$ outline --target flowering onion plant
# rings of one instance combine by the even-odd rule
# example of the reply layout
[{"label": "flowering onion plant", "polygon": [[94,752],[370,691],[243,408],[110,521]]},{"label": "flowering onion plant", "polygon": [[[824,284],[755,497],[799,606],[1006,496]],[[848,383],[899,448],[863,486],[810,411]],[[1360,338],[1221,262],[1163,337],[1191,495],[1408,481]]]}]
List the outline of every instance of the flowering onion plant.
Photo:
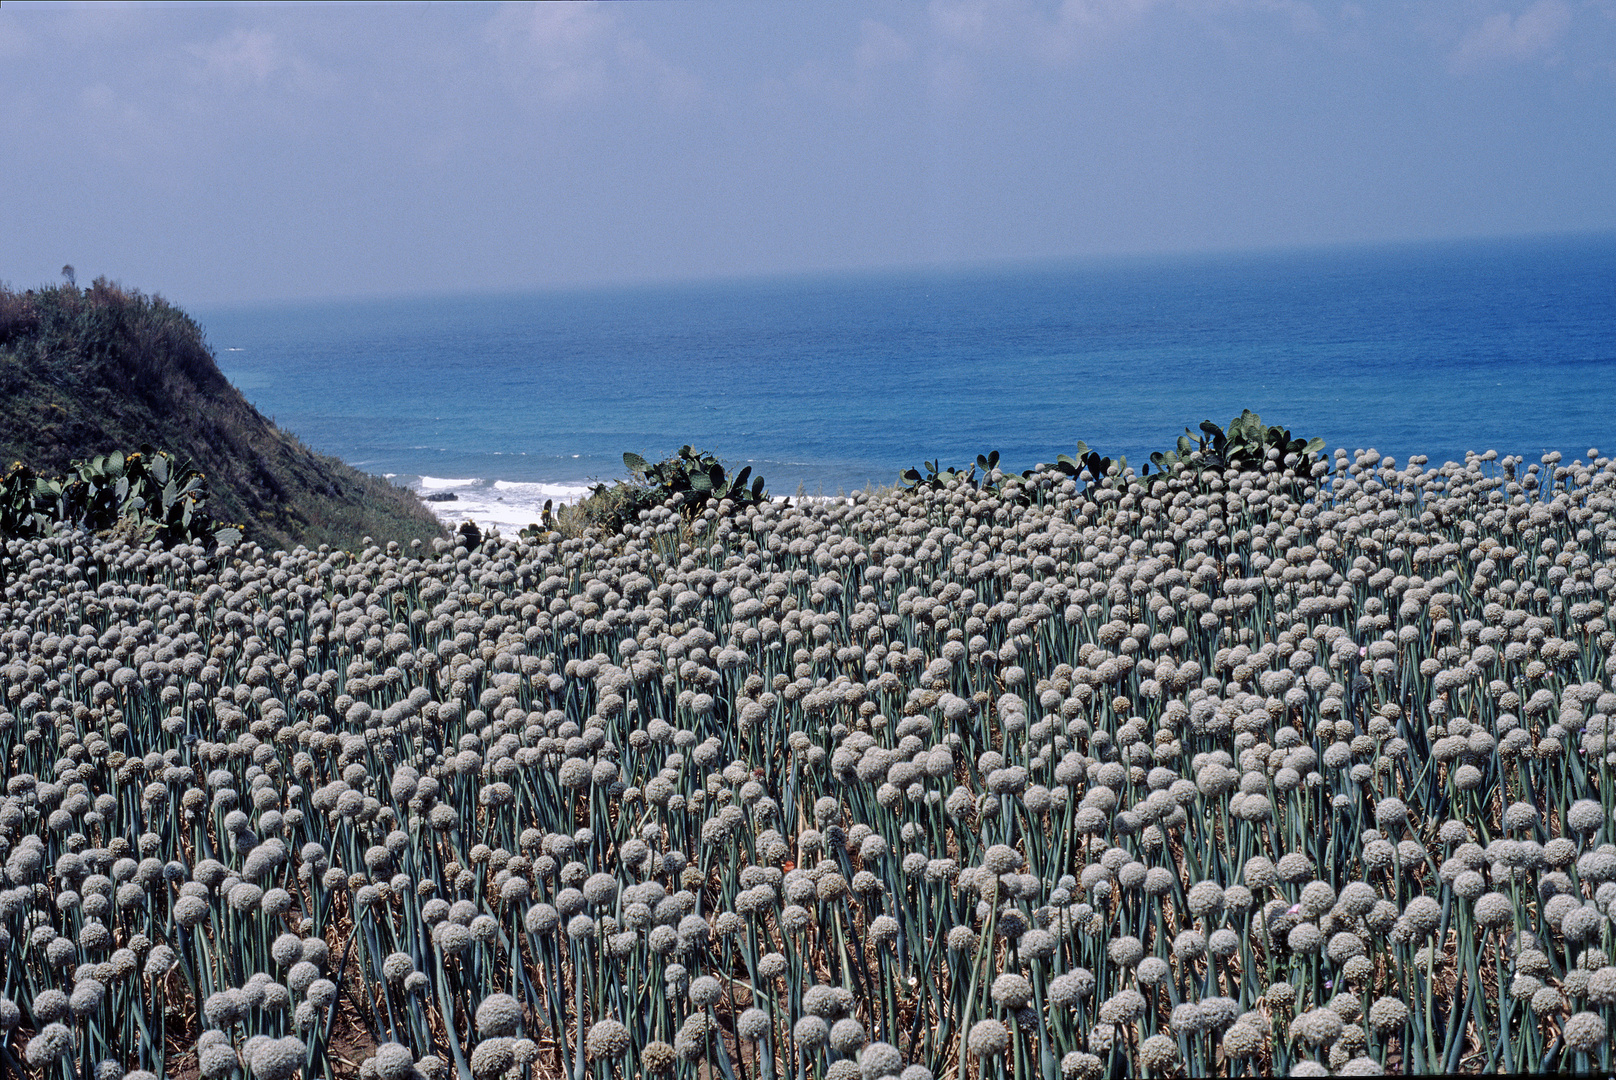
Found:
[{"label": "flowering onion plant", "polygon": [[619,529],[358,551],[168,548],[71,531],[6,543],[0,604],[0,1071],[40,1077],[596,1077],[850,1078],[1166,1076],[1609,1069],[1616,976],[1611,657],[1616,464],[1482,455],[1443,465],[1276,446],[1228,468],[1050,468],[979,485],[960,475],[841,500],[653,505]]}]

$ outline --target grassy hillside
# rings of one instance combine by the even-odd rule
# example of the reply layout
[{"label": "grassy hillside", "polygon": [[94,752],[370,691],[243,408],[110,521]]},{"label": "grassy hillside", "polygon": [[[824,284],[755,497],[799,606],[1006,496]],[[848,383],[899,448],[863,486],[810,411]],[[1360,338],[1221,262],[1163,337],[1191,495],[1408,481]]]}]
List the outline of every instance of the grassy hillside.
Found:
[{"label": "grassy hillside", "polygon": [[73,460],[148,443],[192,461],[206,476],[211,492],[210,506],[217,519],[242,523],[248,536],[270,548],[326,543],[352,549],[367,535],[381,542],[440,536],[440,524],[411,492],[315,452],[259,414],[222,375],[196,321],[161,298],[123,289],[102,279],[85,289],[65,285],[19,293],[0,287],[0,459],[23,461],[42,473],[62,473]]}]

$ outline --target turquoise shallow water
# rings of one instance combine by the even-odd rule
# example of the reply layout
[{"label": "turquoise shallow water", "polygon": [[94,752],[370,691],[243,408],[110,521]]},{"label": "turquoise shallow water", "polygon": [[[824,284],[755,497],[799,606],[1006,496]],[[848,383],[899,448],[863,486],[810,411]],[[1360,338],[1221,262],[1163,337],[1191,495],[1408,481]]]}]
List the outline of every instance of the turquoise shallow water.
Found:
[{"label": "turquoise shallow water", "polygon": [[437,486],[480,487],[519,503],[620,474],[623,450],[661,456],[688,441],[763,474],[774,493],[832,492],[892,481],[902,468],[933,458],[960,465],[992,448],[1017,469],[1071,450],[1078,440],[1135,464],[1205,418],[1224,423],[1244,406],[1334,446],[1457,459],[1468,448],[1522,454],[1616,452],[1616,235],[1093,262],[971,271],[802,278],[528,294],[401,299],[198,312],[225,372],[261,410],[314,446],[366,469]]}]

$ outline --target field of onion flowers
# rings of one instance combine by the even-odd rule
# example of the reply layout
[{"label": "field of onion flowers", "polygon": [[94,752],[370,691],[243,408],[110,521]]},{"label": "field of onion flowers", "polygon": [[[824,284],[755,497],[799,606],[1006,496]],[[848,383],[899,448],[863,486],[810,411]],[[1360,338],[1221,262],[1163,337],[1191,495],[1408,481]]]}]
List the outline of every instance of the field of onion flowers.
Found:
[{"label": "field of onion flowers", "polygon": [[522,1077],[883,1078],[1305,1075],[1609,1069],[1616,980],[1611,653],[1616,463],[1479,457],[1435,468],[1367,453],[1277,458],[1257,472],[956,477],[834,500],[652,509],[624,529],[346,552],[141,547],[77,532],[6,545],[0,606],[0,1073],[65,1078],[362,1076],[368,1080]]}]

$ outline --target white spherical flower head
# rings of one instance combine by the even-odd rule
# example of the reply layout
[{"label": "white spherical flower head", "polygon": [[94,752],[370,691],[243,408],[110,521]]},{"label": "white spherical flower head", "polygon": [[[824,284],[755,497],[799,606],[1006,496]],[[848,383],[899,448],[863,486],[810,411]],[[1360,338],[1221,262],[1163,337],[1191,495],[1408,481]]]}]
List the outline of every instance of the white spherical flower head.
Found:
[{"label": "white spherical flower head", "polygon": [[413,959],[409,954],[401,952],[395,952],[388,955],[383,962],[382,968],[384,977],[390,984],[397,985],[402,983],[415,969]]},{"label": "white spherical flower head", "polygon": [[1313,953],[1319,951],[1323,943],[1323,938],[1318,926],[1310,922],[1301,922],[1292,927],[1287,934],[1286,943],[1290,950],[1297,953]]},{"label": "white spherical flower head", "polygon": [[1206,1028],[1207,1019],[1198,1003],[1192,1002],[1183,1002],[1173,1008],[1169,1024],[1176,1033],[1194,1034]]},{"label": "white spherical flower head", "polygon": [[1141,960],[1135,969],[1135,977],[1141,986],[1163,987],[1171,980],[1171,968],[1167,961],[1159,957],[1153,956],[1147,956]]},{"label": "white spherical flower head", "polygon": [[850,1017],[845,1017],[832,1024],[828,1038],[833,1049],[844,1055],[851,1055],[857,1052],[867,1041],[866,1031],[859,1021]]},{"label": "white spherical flower head", "polygon": [[329,979],[319,978],[309,985],[305,996],[307,1003],[312,1004],[316,1009],[325,1010],[336,997],[337,989],[336,984]]},{"label": "white spherical flower head", "polygon": [[1515,802],[1505,808],[1503,819],[1506,830],[1518,832],[1531,830],[1536,827],[1539,815],[1536,808],[1533,804],[1525,802]]},{"label": "white spherical flower head", "polygon": [[484,998],[476,1009],[475,1022],[478,1033],[484,1038],[516,1035],[522,1021],[522,1007],[513,996],[503,993],[495,993]]},{"label": "white spherical flower head", "polygon": [[1512,923],[1515,915],[1514,904],[1507,895],[1497,892],[1488,892],[1479,897],[1474,901],[1473,914],[1479,926],[1489,929],[1494,929]]},{"label": "white spherical flower head", "polygon": [[1171,1036],[1159,1033],[1146,1039],[1140,1045],[1139,1055],[1141,1064],[1154,1073],[1173,1069],[1178,1057],[1178,1044]]},{"label": "white spherical flower head", "polygon": [[830,1025],[822,1016],[810,1014],[799,1019],[792,1030],[796,1042],[810,1052],[815,1051],[827,1043],[830,1032]]},{"label": "white spherical flower head", "polygon": [[36,1020],[46,1024],[62,1020],[68,1015],[70,1008],[69,997],[62,991],[55,988],[46,988],[39,991],[35,996],[33,1004],[33,1013]]},{"label": "white spherical flower head", "polygon": [[1003,973],[995,979],[991,987],[991,995],[996,1004],[1012,1012],[1018,1011],[1024,1007],[1032,1000],[1033,990],[1031,983],[1023,976],[1013,973]]},{"label": "white spherical flower head", "polygon": [[1214,916],[1223,909],[1225,901],[1224,891],[1220,885],[1213,881],[1201,881],[1192,886],[1187,895],[1187,905],[1191,914],[1197,918],[1206,918]]},{"label": "white spherical flower head", "polygon": [[1296,989],[1288,982],[1282,980],[1271,983],[1264,996],[1264,1000],[1271,1010],[1280,1011],[1287,1011],[1293,1009],[1296,1004]]},{"label": "white spherical flower head", "polygon": [[1303,854],[1299,852],[1291,852],[1282,856],[1276,866],[1276,872],[1280,879],[1293,884],[1304,881],[1314,872],[1311,861]]},{"label": "white spherical flower head", "polygon": [[741,1037],[750,1041],[757,1041],[763,1039],[770,1033],[772,1026],[768,1013],[758,1007],[750,1007],[742,1012],[736,1022],[736,1028]]},{"label": "white spherical flower head", "polygon": [[1204,997],[1199,1003],[1206,1030],[1221,1032],[1237,1021],[1240,1015],[1239,1004],[1232,998],[1220,996]]},{"label": "white spherical flower head", "polygon": [[1320,1008],[1310,1010],[1295,1018],[1291,1023],[1291,1036],[1315,1048],[1327,1045],[1333,1042],[1340,1036],[1343,1029],[1343,1022],[1338,1013],[1331,1009]]},{"label": "white spherical flower head", "polygon": [[303,948],[301,939],[297,935],[289,933],[283,933],[277,937],[271,946],[271,956],[277,965],[283,967],[290,967],[302,959]]},{"label": "white spherical flower head", "polygon": [[890,945],[896,941],[900,928],[899,924],[896,919],[886,915],[880,915],[870,921],[868,933],[871,943],[877,946]]},{"label": "white spherical flower head", "polygon": [[1398,1030],[1408,1021],[1410,1014],[1407,1004],[1398,998],[1386,996],[1378,999],[1371,1004],[1368,1014],[1370,1025],[1377,1033],[1385,1034]]},{"label": "white spherical flower head", "polygon": [[25,1049],[25,1056],[30,1065],[42,1070],[71,1053],[73,1046],[72,1032],[60,1022],[52,1022],[44,1025],[29,1041]]},{"label": "white spherical flower head", "polygon": [[1009,1045],[1009,1032],[1002,1022],[991,1018],[978,1021],[972,1026],[967,1036],[967,1050],[977,1057],[990,1057],[1003,1054]]},{"label": "white spherical flower head", "polygon": [[1567,914],[1561,924],[1561,932],[1567,942],[1578,944],[1597,940],[1610,920],[1595,907],[1590,905],[1579,907]]},{"label": "white spherical flower head", "polygon": [[1588,1003],[1592,1005],[1607,1006],[1616,1004],[1616,966],[1605,965],[1595,970],[1590,974],[1587,990]]},{"label": "white spherical flower head", "polygon": [[1259,855],[1249,858],[1243,870],[1243,879],[1246,885],[1254,891],[1259,891],[1273,884],[1277,877],[1277,873],[1273,863],[1268,858]]},{"label": "white spherical flower head", "polygon": [[586,1052],[590,1060],[614,1060],[623,1056],[628,1051],[631,1041],[629,1032],[623,1024],[610,1018],[597,1021],[589,1028],[586,1041]]},{"label": "white spherical flower head", "polygon": [[1147,1001],[1139,991],[1131,988],[1126,988],[1118,992],[1101,1005],[1103,1010],[1107,1005],[1116,1022],[1126,1024],[1137,1020],[1142,1017],[1147,1007]]},{"label": "white spherical flower head", "polygon": [[1530,1007],[1537,1016],[1556,1016],[1565,1009],[1565,1000],[1560,990],[1554,987],[1544,986],[1535,991],[1530,998]]},{"label": "white spherical flower head", "polygon": [[859,1068],[862,1080],[881,1080],[881,1078],[898,1075],[904,1066],[901,1052],[894,1046],[886,1042],[876,1041],[865,1046],[859,1055]]},{"label": "white spherical flower head", "polygon": [[1579,1052],[1589,1054],[1596,1054],[1606,1045],[1608,1033],[1606,1021],[1599,1013],[1584,1011],[1572,1016],[1565,1021],[1563,1027],[1563,1035],[1566,1045]]},{"label": "white spherical flower head", "polygon": [[1049,930],[1035,927],[1027,930],[1021,937],[1019,948],[1022,954],[1030,959],[1047,960],[1053,956],[1059,944],[1059,940],[1054,933]]},{"label": "white spherical flower head", "polygon": [[604,873],[594,873],[585,880],[582,891],[587,902],[597,908],[605,908],[610,906],[616,901],[618,893],[618,881],[613,875]]},{"label": "white spherical flower head", "polygon": [[688,993],[693,1004],[700,1008],[712,1007],[716,1005],[722,995],[722,984],[714,976],[704,975],[691,980]]},{"label": "white spherical flower head", "polygon": [[1262,1030],[1255,1026],[1240,1022],[1236,1022],[1225,1032],[1221,1041],[1222,1050],[1228,1057],[1236,1059],[1251,1057],[1257,1055],[1268,1040]]},{"label": "white spherical flower head", "polygon": [[1021,857],[1015,849],[1003,844],[998,844],[990,847],[984,857],[983,865],[996,877],[1013,872],[1021,866]]},{"label": "white spherical flower head", "polygon": [[1107,948],[1108,955],[1112,962],[1123,968],[1137,967],[1144,955],[1144,947],[1139,938],[1131,935],[1124,935],[1110,941]]},{"label": "white spherical flower head", "polygon": [[407,1080],[415,1070],[414,1058],[408,1048],[396,1042],[387,1042],[377,1047],[372,1061],[378,1080]]},{"label": "white spherical flower head", "polygon": [[1409,811],[1407,805],[1400,799],[1388,796],[1379,800],[1375,806],[1375,816],[1377,828],[1384,832],[1396,832],[1409,822]]},{"label": "white spherical flower head", "polygon": [[254,1076],[269,1080],[287,1080],[303,1065],[306,1052],[305,1044],[295,1036],[287,1036],[280,1039],[266,1039],[257,1046],[250,1055],[250,1063]]},{"label": "white spherical flower head", "polygon": [[1316,919],[1330,910],[1336,904],[1336,892],[1330,884],[1321,880],[1314,880],[1303,887],[1300,899],[1301,914],[1308,919]]},{"label": "white spherical flower head", "polygon": [[1589,799],[1575,801],[1566,812],[1564,820],[1567,828],[1579,834],[1588,834],[1594,832],[1603,824],[1604,812],[1599,802]]},{"label": "white spherical flower head", "polygon": [[514,1064],[513,1040],[506,1037],[485,1038],[477,1044],[471,1056],[470,1067],[474,1080],[496,1080],[504,1075]]},{"label": "white spherical flower head", "polygon": [[233,987],[218,991],[209,996],[204,1003],[204,1015],[211,1026],[218,1028],[226,1028],[241,1019],[246,1009],[246,1004],[239,989]]},{"label": "white spherical flower head", "polygon": [[199,1075],[206,1080],[223,1080],[238,1069],[239,1061],[235,1048],[227,1042],[198,1045],[197,1054]]},{"label": "white spherical flower head", "polygon": [[529,934],[541,935],[553,933],[560,925],[560,912],[549,903],[541,903],[532,904],[524,915],[524,927]]}]

